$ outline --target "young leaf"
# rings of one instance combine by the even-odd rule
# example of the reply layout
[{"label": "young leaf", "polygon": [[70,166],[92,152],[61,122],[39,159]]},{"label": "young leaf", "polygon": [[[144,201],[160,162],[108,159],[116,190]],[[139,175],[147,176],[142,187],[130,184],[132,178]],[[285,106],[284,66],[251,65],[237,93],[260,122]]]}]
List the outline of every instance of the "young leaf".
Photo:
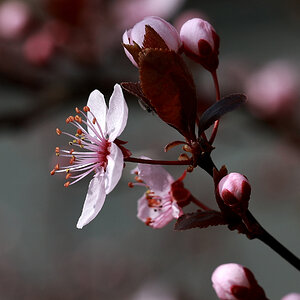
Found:
[{"label": "young leaf", "polygon": [[180,55],[173,51],[158,49],[145,49],[140,54],[139,62],[140,80],[142,89],[144,94],[160,118],[167,123],[178,130],[184,136],[188,139],[195,140],[196,101],[197,102],[195,85],[193,79]]},{"label": "young leaf", "polygon": [[217,120],[226,113],[231,111],[235,109],[240,105],[246,102],[247,97],[243,94],[233,94],[223,98],[208,108],[202,115],[199,121],[198,130],[198,135],[200,136],[203,131],[207,129]]},{"label": "young leaf", "polygon": [[176,230],[186,230],[194,228],[205,228],[209,226],[224,225],[228,224],[227,223],[226,221],[223,217],[221,213],[213,210],[208,210],[210,211],[199,211],[182,215],[177,221],[174,228]]}]

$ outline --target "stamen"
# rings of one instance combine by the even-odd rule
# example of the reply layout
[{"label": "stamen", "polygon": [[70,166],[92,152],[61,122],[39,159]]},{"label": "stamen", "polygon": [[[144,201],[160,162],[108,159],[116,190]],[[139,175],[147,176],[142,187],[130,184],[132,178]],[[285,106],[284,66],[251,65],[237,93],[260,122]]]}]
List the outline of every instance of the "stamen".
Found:
[{"label": "stamen", "polygon": [[77,114],[80,113],[80,109],[79,111],[78,107],[76,107],[75,110]]},{"label": "stamen", "polygon": [[69,181],[65,183],[64,186],[67,187],[70,185],[70,181]]},{"label": "stamen", "polygon": [[59,170],[59,165],[58,162],[55,166],[54,170],[55,168],[55,170]]},{"label": "stamen", "polygon": [[55,149],[56,156],[59,156],[60,150],[59,146],[58,148],[57,146]]},{"label": "stamen", "polygon": [[70,172],[69,174],[68,172],[67,175],[66,174],[65,178],[67,181],[71,176]]},{"label": "stamen", "polygon": [[78,135],[82,135],[82,133],[83,133],[81,129],[77,129],[77,133]]},{"label": "stamen", "polygon": [[129,188],[133,188],[134,186],[133,182],[128,182],[128,186]]},{"label": "stamen", "polygon": [[192,150],[190,146],[186,145],[185,145],[181,148],[185,151],[188,152],[192,152]]},{"label": "stamen", "polygon": [[148,217],[145,222],[146,225],[149,226],[150,226],[151,222],[152,224],[152,219],[149,217]]},{"label": "stamen", "polygon": [[51,170],[50,174],[53,175],[55,174],[55,169]]},{"label": "stamen", "polygon": [[75,121],[76,121],[81,124],[82,122],[82,118],[80,116],[76,115],[75,117]]},{"label": "stamen", "polygon": [[95,126],[96,120],[96,118],[94,117],[92,122]]},{"label": "stamen", "polygon": [[83,110],[86,112],[90,111],[90,108],[88,106],[84,106]]},{"label": "stamen", "polygon": [[56,128],[56,131],[57,135],[61,135],[62,132],[61,131],[59,128]]}]

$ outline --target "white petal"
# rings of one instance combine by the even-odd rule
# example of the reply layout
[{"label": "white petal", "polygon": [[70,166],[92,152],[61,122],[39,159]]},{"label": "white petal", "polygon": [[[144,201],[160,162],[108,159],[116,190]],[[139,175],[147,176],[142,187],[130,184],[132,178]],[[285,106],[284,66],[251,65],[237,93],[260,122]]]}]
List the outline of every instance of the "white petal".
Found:
[{"label": "white petal", "polygon": [[[106,122],[107,108],[103,94],[98,90],[94,90],[90,95],[88,100],[87,105],[90,109],[90,110],[93,114],[92,115],[89,111],[87,114],[88,118],[92,123],[95,115],[97,121],[99,124],[103,133],[105,134],[106,132]],[[88,131],[90,135],[95,136],[95,133],[88,126]],[[94,125],[97,131],[99,131],[97,124]]]},{"label": "white petal", "polygon": [[103,174],[97,173],[91,181],[89,185],[88,190],[85,201],[83,207],[82,213],[79,219],[77,224],[77,228],[81,229],[82,227],[86,225],[95,218],[100,211],[104,203],[106,195],[104,185],[104,178]]},{"label": "white petal", "polygon": [[113,141],[121,134],[125,127],[127,122],[128,114],[128,108],[124,98],[122,90],[119,84],[114,85],[114,90],[112,95],[110,99],[108,112],[107,115],[107,130],[109,137],[109,141]]},{"label": "white petal", "polygon": [[175,182],[174,181],[173,177],[162,167],[158,165],[138,164],[139,173],[139,177],[149,186],[151,190],[157,193],[165,192],[169,192],[171,183]]},{"label": "white petal", "polygon": [[114,188],[120,179],[122,174],[123,168],[124,160],[122,152],[119,147],[115,144],[111,142],[110,153],[107,157],[108,161],[108,162],[105,174],[105,190],[106,194],[110,193]]},{"label": "white petal", "polygon": [[179,207],[175,201],[173,201],[172,204],[172,214],[174,218],[178,219],[183,213],[182,209]]}]

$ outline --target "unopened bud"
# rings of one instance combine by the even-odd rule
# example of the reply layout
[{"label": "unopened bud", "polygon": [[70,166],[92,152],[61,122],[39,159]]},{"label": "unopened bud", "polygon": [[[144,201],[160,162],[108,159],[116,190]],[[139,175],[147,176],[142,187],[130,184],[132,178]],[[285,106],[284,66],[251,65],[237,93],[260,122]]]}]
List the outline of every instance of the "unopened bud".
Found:
[{"label": "unopened bud", "polygon": [[195,61],[199,63],[205,68],[211,72],[215,71],[217,68],[219,63],[218,59],[219,49],[219,38],[211,24],[199,18],[194,18],[184,23],[180,31],[180,37],[183,43],[183,47],[185,54]]},{"label": "unopened bud", "polygon": [[[146,25],[150,26],[159,36],[164,42],[169,49],[174,51],[178,52],[182,45],[179,34],[175,28],[171,24],[159,17],[155,16],[145,18],[141,21],[135,24],[133,28],[126,31],[123,35],[123,43],[128,45],[134,45],[135,42],[140,48],[144,48],[144,39],[146,31]],[[125,48],[125,52],[127,56],[136,67],[138,66],[132,55]],[[156,48],[156,45],[153,45],[153,48]]]},{"label": "unopened bud", "polygon": [[229,206],[238,213],[243,212],[248,208],[248,203],[250,198],[251,188],[250,184],[248,180],[245,176],[238,173],[230,173],[221,179],[218,185],[218,192],[221,198],[227,206]]},{"label": "unopened bud", "polygon": [[267,300],[267,299],[263,290],[258,284],[253,274],[250,270],[246,268],[241,265],[232,263],[221,265],[214,271],[211,278],[213,285],[213,287],[218,297],[222,300],[261,300]]}]

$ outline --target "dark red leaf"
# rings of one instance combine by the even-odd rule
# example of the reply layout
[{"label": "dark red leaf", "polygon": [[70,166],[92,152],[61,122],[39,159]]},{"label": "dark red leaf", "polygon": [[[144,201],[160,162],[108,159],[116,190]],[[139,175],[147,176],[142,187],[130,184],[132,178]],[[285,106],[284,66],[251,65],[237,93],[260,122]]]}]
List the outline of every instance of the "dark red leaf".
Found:
[{"label": "dark red leaf", "polygon": [[138,66],[139,64],[139,55],[141,51],[141,49],[138,44],[137,45],[134,41],[133,44],[134,45],[128,44],[124,44],[124,43],[122,44],[125,49],[130,53],[137,64]]},{"label": "dark red leaf", "polygon": [[198,135],[200,136],[203,131],[207,129],[217,120],[226,113],[231,111],[235,109],[240,105],[246,102],[247,97],[243,94],[233,94],[223,98],[208,108],[202,115],[199,121],[198,130],[199,131]]},{"label": "dark red leaf", "polygon": [[211,211],[199,211],[182,215],[177,221],[174,228],[176,230],[185,230],[195,228],[205,228],[209,226],[226,225],[227,223],[223,217],[221,213],[213,210],[209,210]]},{"label": "dark red leaf", "polygon": [[195,140],[195,125],[197,102],[195,85],[193,79],[180,55],[172,51],[157,49],[146,49],[140,53],[139,66],[141,87],[146,98],[150,100],[151,105],[161,119],[176,129],[188,139]]}]

